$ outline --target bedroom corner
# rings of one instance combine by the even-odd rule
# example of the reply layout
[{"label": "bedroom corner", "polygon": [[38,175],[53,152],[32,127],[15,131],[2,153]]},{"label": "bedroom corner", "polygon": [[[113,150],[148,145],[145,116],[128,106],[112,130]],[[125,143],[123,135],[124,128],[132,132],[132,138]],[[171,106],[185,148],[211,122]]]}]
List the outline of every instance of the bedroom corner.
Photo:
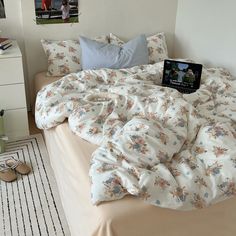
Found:
[{"label": "bedroom corner", "polygon": [[236,199],[236,59],[235,1],[173,0],[33,0],[0,0],[0,236],[177,236],[209,236],[236,236]]}]

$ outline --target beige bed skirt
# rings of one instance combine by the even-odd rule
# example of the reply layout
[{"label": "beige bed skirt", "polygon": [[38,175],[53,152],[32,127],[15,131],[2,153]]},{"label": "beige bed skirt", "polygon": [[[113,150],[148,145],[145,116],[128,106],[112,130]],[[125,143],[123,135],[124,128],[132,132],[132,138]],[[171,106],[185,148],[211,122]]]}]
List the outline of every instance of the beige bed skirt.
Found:
[{"label": "beige bed skirt", "polygon": [[88,174],[91,154],[97,147],[91,144],[75,135],[70,131],[67,121],[57,127],[44,132],[52,166],[56,177],[62,202],[71,232],[72,236],[179,236],[206,236],[210,235],[219,236],[236,236],[236,198],[231,199],[217,204],[205,209],[186,212],[164,209],[154,206],[148,205],[141,200],[130,196],[120,200],[102,203],[98,206],[93,206],[90,201],[90,184]]}]

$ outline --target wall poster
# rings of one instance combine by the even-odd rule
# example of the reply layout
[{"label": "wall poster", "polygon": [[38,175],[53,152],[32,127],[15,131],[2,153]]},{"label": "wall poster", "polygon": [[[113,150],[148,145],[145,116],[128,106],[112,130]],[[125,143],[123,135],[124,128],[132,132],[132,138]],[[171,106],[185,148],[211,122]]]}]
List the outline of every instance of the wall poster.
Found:
[{"label": "wall poster", "polygon": [[0,0],[0,18],[6,18],[5,12],[4,1],[2,0]]},{"label": "wall poster", "polygon": [[74,23],[78,22],[79,8],[78,0],[33,0],[35,1],[35,5],[36,23],[39,24],[45,24],[70,23]]}]

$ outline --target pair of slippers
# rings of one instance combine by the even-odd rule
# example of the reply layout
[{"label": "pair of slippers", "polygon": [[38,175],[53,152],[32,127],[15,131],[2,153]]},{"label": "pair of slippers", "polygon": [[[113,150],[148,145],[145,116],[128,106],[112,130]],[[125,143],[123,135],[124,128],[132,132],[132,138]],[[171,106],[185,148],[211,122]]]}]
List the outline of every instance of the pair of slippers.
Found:
[{"label": "pair of slippers", "polygon": [[16,180],[17,178],[16,172],[20,174],[25,175],[29,174],[31,172],[31,168],[29,166],[22,162],[13,158],[14,157],[10,157],[8,158],[0,159],[0,180],[2,180],[6,182],[11,182]]}]

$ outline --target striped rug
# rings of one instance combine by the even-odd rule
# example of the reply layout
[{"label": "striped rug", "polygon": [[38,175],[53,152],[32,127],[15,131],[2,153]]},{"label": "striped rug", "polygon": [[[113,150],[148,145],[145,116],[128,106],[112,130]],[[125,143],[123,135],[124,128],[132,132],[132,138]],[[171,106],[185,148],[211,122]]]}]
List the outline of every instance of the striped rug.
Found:
[{"label": "striped rug", "polygon": [[6,151],[4,154],[0,154],[0,159],[10,156],[25,162],[31,166],[33,170],[32,173],[27,176],[18,175],[18,180],[12,183],[6,183],[0,180],[0,236],[68,236],[70,235],[68,227],[61,204],[53,172],[50,166],[49,160],[46,148],[41,134],[37,134],[17,141],[8,142],[6,146]]}]

